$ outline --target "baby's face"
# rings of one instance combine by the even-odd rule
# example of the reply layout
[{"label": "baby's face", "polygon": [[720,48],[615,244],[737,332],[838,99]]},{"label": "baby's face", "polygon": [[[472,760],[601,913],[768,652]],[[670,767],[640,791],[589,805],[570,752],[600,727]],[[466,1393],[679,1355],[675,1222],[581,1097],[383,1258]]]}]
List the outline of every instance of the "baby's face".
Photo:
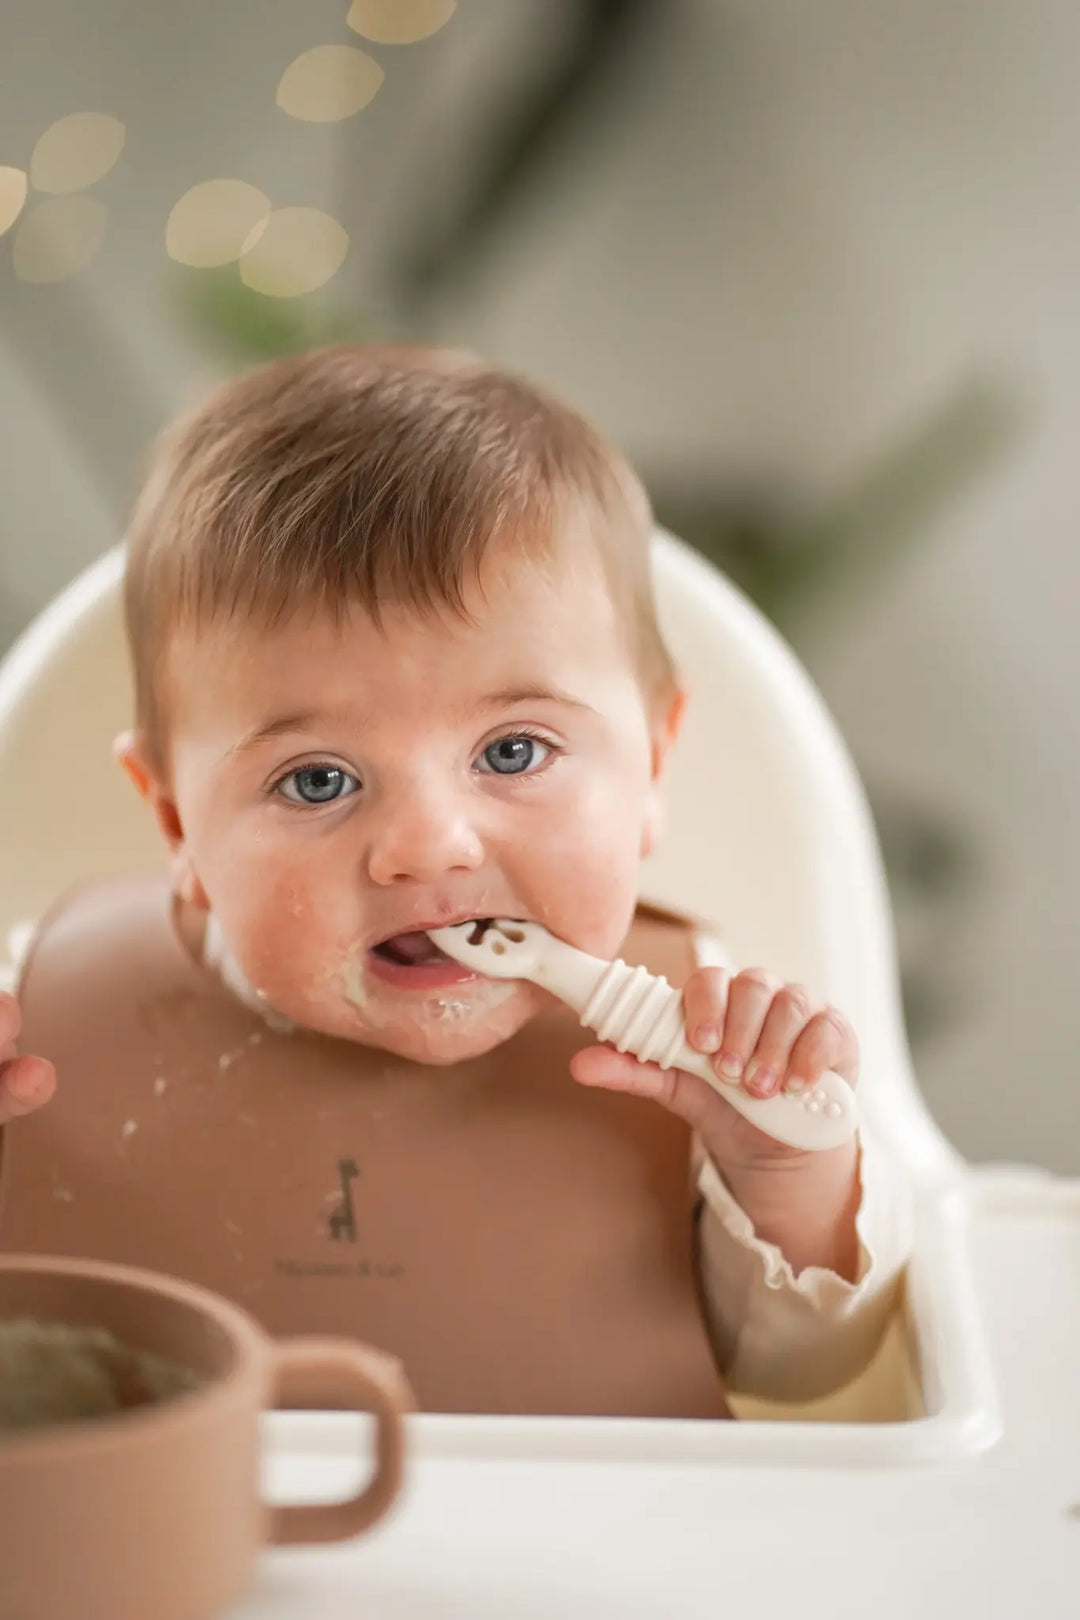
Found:
[{"label": "baby's face", "polygon": [[173,803],[180,859],[195,892],[213,911],[239,967],[271,1007],[309,1028],[436,1064],[478,1055],[513,1035],[543,1004],[545,996],[529,984],[484,980],[435,955],[422,930],[468,918],[502,916],[539,921],[560,938],[601,957],[616,952],[633,917],[641,853],[648,842],[667,737],[655,734],[598,564],[588,545],[546,566],[494,555],[467,601],[471,623],[391,606],[378,627],[358,608],[341,623],[308,612],[267,633],[239,624],[175,643],[168,668]]}]

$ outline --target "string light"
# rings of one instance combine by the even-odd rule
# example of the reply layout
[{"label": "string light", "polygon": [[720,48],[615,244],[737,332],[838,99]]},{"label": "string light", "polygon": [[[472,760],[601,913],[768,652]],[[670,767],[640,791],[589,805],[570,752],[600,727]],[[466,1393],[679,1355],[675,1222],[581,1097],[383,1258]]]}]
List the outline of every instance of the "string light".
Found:
[{"label": "string light", "polygon": [[456,0],[354,0],[346,19],[349,27],[366,39],[382,44],[410,44],[431,36],[448,22],[456,10]]},{"label": "string light", "polygon": [[39,138],[33,150],[30,166],[30,183],[35,190],[50,194],[68,194],[83,190],[101,180],[115,166],[125,142],[126,130],[121,121],[107,114],[91,112],[69,114],[50,125]]},{"label": "string light", "polygon": [[27,195],[28,187],[26,173],[20,169],[8,166],[0,166],[0,236],[13,226],[22,211]]},{"label": "string light", "polygon": [[369,104],[377,93],[385,77],[383,68],[371,57],[354,46],[332,44],[314,47],[299,55],[285,71],[277,87],[276,102],[281,109],[294,118],[312,122],[334,122],[353,116]]},{"label": "string light", "polygon": [[166,252],[177,262],[197,268],[210,268],[225,265],[238,259],[255,231],[264,226],[271,213],[271,201],[256,187],[238,179],[220,178],[196,184],[183,194],[170,212],[165,231]]},{"label": "string light", "polygon": [[344,227],[332,215],[312,207],[292,206],[274,210],[265,222],[256,227],[245,244],[240,261],[240,278],[251,290],[276,298],[296,297],[313,291],[325,284],[339,269],[348,251],[349,239]]}]

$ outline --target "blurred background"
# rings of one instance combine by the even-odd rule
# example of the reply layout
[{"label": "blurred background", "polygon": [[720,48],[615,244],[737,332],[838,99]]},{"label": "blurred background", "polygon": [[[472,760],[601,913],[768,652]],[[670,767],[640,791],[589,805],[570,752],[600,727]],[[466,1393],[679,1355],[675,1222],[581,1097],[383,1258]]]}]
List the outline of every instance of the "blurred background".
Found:
[{"label": "blurred background", "polygon": [[1080,1125],[1073,1076],[1080,865],[1076,615],[1080,502],[1080,206],[1071,163],[1080,146],[1080,9],[1049,0],[353,0],[4,0],[0,20],[0,639],[4,647],[71,576],[118,538],[153,431],[215,379],[279,353],[343,338],[410,336],[468,345],[550,384],[605,427],[642,469],[661,519],[730,572],[792,641],[833,710],[866,782],[885,851],[898,922],[906,1012],[920,1081],[946,1133],[970,1157],[1023,1159],[1080,1172]]}]

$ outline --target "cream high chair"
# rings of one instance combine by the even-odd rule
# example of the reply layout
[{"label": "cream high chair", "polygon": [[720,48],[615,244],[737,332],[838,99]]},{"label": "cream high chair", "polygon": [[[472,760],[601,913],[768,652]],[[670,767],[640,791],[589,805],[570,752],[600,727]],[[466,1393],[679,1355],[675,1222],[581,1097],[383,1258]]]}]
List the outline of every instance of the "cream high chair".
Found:
[{"label": "cream high chair", "polygon": [[[736,962],[762,961],[846,1008],[859,1030],[864,1056],[860,1104],[880,1140],[905,1164],[916,1192],[917,1230],[903,1319],[866,1375],[846,1391],[811,1408],[780,1410],[744,1400],[738,1424],[420,1416],[412,1421],[419,1488],[377,1545],[325,1556],[272,1554],[271,1589],[244,1616],[349,1615],[363,1595],[378,1595],[378,1613],[394,1615],[714,1615],[723,1599],[769,1591],[768,1613],[806,1602],[807,1582],[826,1581],[829,1613],[906,1617],[917,1602],[927,1614],[1010,1614],[1046,1578],[1072,1594],[1056,1609],[1053,1584],[1041,1592],[1040,1614],[1075,1614],[1080,1584],[1080,1266],[1080,1185],[1021,1170],[968,1168],[931,1121],[914,1084],[900,1012],[889,905],[877,846],[861,788],[831,719],[795,658],[758,612],[716,572],[670,536],[657,536],[655,562],[662,617],[692,690],[691,714],[675,761],[668,839],[647,870],[647,897],[714,920]],[[110,740],[129,720],[129,693],[119,609],[120,548],[90,567],[31,625],[0,667],[0,927],[16,929],[78,879],[160,863],[157,834],[110,756]],[[339,1416],[275,1417],[273,1475],[292,1498],[345,1487],[355,1433]]]}]

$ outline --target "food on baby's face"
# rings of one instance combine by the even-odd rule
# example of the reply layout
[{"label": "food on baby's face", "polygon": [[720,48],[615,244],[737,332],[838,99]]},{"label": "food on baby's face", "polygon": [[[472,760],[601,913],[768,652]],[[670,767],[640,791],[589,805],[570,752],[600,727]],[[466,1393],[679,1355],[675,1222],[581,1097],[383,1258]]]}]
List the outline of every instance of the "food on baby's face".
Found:
[{"label": "food on baby's face", "polygon": [[5,1433],[96,1418],[160,1402],[197,1387],[202,1380],[189,1370],[150,1353],[138,1351],[120,1342],[108,1330],[25,1318],[0,1321],[0,1444]]}]

